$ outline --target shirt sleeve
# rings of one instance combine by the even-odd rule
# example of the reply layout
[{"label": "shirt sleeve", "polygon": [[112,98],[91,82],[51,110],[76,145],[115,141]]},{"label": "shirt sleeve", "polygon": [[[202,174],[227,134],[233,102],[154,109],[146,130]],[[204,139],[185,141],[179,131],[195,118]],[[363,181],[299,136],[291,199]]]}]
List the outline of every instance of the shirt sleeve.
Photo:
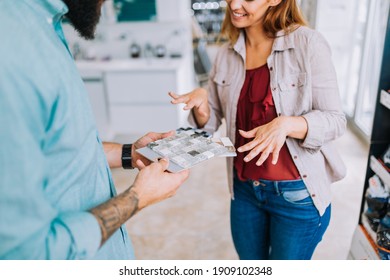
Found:
[{"label": "shirt sleeve", "polygon": [[303,115],[308,125],[308,131],[305,139],[299,145],[314,152],[319,150],[323,144],[333,140],[341,136],[346,131],[346,119],[343,112],[338,87],[336,73],[332,61],[330,48],[323,36],[316,32],[312,37],[309,43],[308,59],[310,60],[311,73],[312,99],[312,110]]},{"label": "shirt sleeve", "polygon": [[45,176],[46,161],[43,151],[45,144],[45,139],[51,115],[54,109],[55,100],[44,100],[31,82],[11,75],[4,68],[0,70],[0,135],[1,139],[0,154],[0,259],[82,259],[94,257],[99,247],[101,240],[101,232],[97,221],[92,214],[86,211],[71,211],[57,208],[55,201],[49,200],[49,194],[45,191],[45,187],[50,179]]}]

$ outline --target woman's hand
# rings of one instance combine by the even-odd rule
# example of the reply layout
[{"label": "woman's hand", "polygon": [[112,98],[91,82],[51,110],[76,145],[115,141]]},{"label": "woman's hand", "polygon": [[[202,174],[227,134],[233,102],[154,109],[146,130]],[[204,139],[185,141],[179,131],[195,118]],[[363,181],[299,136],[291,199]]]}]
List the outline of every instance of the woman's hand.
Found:
[{"label": "woman's hand", "polygon": [[261,157],[257,160],[256,165],[260,166],[269,156],[272,152],[272,164],[277,164],[279,153],[286,140],[287,136],[298,139],[304,139],[307,132],[307,123],[303,117],[292,117],[280,116],[268,123],[246,132],[246,131],[239,130],[240,135],[246,138],[254,138],[252,141],[238,148],[239,153],[240,152],[250,151],[248,155],[243,159],[247,163],[261,153]]},{"label": "woman's hand", "polygon": [[192,110],[198,126],[200,128],[206,124],[210,117],[210,110],[208,102],[208,94],[206,90],[202,88],[198,88],[190,92],[182,95],[178,95],[172,92],[167,93],[172,97],[171,104],[177,104],[184,103],[185,105],[184,110]]}]

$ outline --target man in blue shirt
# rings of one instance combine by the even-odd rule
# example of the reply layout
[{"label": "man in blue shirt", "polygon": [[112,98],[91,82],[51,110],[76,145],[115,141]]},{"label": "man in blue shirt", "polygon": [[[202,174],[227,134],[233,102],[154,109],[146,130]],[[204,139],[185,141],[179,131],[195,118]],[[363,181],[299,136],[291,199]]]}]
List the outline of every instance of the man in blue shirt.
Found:
[{"label": "man in blue shirt", "polygon": [[[132,246],[123,223],[144,207],[173,195],[182,182],[188,177],[188,171],[175,174],[165,172],[169,162],[164,160],[145,166],[134,150],[169,134],[149,133],[129,147],[114,143],[101,143],[97,133],[86,91],[62,32],[61,21],[65,14],[79,33],[86,38],[93,38],[95,27],[98,21],[103,0],[0,0],[0,7],[0,169],[0,259],[134,259]],[[109,168],[119,167],[123,164],[137,166],[140,170],[132,186],[120,195],[116,194]],[[123,150],[125,157],[121,157]]]}]

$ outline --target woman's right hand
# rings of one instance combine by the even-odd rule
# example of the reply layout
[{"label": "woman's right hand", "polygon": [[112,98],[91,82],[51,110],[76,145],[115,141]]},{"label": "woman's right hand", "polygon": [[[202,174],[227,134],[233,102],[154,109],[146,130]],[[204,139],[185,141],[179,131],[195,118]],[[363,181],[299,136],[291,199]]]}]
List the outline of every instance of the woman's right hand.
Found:
[{"label": "woman's right hand", "polygon": [[188,110],[192,109],[198,126],[200,128],[206,124],[210,117],[210,110],[208,102],[208,94],[206,90],[202,88],[197,88],[192,91],[188,93],[182,95],[178,95],[172,92],[167,93],[172,97],[171,104],[177,104],[184,103],[185,105],[184,110]]}]

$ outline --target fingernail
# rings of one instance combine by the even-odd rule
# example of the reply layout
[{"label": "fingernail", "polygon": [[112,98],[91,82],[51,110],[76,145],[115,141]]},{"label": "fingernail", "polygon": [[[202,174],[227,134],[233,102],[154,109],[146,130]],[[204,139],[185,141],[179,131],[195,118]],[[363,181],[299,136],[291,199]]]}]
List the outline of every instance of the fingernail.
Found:
[{"label": "fingernail", "polygon": [[236,149],[239,151],[237,152],[242,152],[242,149],[240,148]]},{"label": "fingernail", "polygon": [[249,161],[249,158],[244,158],[244,162],[245,160],[246,162]]}]

